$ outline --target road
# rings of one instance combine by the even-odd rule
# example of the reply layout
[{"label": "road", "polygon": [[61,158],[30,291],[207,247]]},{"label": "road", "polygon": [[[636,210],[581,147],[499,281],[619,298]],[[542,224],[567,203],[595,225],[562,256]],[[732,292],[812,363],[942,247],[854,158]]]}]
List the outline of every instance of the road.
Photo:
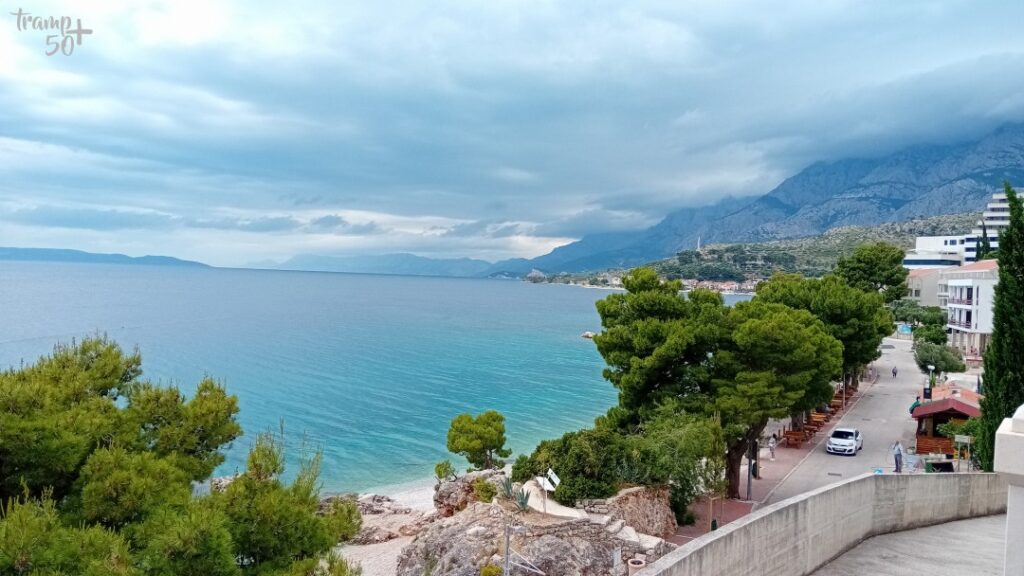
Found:
[{"label": "road", "polygon": [[[819,487],[869,472],[879,467],[892,472],[894,465],[890,447],[899,438],[905,447],[913,444],[915,421],[909,416],[909,407],[928,379],[921,374],[914,361],[910,341],[887,338],[882,345],[882,357],[874,363],[875,369],[881,373],[877,383],[869,387],[862,385],[860,399],[842,415],[837,426],[859,428],[864,438],[863,450],[856,456],[829,455],[825,450],[825,442],[821,442],[767,497],[763,503],[773,503]],[[893,380],[891,372],[894,365],[898,371],[898,377]]]}]

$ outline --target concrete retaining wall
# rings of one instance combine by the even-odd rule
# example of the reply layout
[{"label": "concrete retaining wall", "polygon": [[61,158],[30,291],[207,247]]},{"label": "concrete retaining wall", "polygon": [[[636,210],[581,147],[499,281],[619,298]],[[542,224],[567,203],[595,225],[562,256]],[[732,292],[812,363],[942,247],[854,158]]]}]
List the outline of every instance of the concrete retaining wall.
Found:
[{"label": "concrete retaining wall", "polygon": [[865,475],[818,489],[763,508],[679,548],[640,572],[638,576],[806,576],[871,536],[932,525],[950,521],[1006,512],[1007,482],[996,474],[962,474]]}]

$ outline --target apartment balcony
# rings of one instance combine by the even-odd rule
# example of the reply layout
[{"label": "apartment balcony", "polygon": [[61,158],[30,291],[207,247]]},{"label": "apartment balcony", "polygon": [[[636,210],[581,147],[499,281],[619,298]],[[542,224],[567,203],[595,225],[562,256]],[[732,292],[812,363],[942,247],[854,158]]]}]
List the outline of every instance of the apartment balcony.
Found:
[{"label": "apartment balcony", "polygon": [[947,298],[947,304],[963,306],[973,306],[974,302],[974,298]]},{"label": "apartment balcony", "polygon": [[950,327],[965,330],[973,330],[974,328],[972,322],[952,320],[948,320],[946,324]]}]

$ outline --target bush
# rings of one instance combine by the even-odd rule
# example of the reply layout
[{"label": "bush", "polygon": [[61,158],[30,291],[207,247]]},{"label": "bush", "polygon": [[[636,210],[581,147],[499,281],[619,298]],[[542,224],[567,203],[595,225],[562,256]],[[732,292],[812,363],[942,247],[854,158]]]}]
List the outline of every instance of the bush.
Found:
[{"label": "bush", "polygon": [[528,455],[522,454],[518,456],[513,464],[511,477],[514,482],[524,483],[528,481],[538,474],[538,471],[533,469],[533,463]]},{"label": "bush", "polygon": [[436,464],[434,469],[436,478],[440,484],[440,482],[454,479],[456,476],[456,472],[452,463],[447,459]]},{"label": "bush", "polygon": [[915,344],[915,361],[923,373],[929,373],[928,365],[934,366],[935,373],[944,372],[962,372],[967,369],[961,358],[959,351],[950,347],[918,340]]},{"label": "bush", "polygon": [[482,477],[475,480],[472,485],[475,496],[481,502],[487,503],[491,502],[497,493],[496,487],[485,478]]},{"label": "bush", "polygon": [[932,325],[928,324],[923,324],[913,328],[913,337],[915,342],[926,342],[941,345],[947,344],[947,335],[945,326]]},{"label": "bush", "polygon": [[573,507],[578,500],[586,499],[608,498],[617,492],[615,482],[607,479],[598,479],[581,476],[571,476],[563,479],[552,495],[556,501],[566,506]]},{"label": "bush", "polygon": [[480,576],[501,576],[503,571],[501,567],[492,564],[488,564],[481,567],[480,572]]}]

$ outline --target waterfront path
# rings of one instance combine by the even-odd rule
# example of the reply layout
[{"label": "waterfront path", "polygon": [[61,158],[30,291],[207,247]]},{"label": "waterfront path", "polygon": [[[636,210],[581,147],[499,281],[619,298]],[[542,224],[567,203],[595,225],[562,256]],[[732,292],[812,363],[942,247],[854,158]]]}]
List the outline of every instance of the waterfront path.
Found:
[{"label": "waterfront path", "polygon": [[1005,514],[951,522],[929,527],[872,537],[813,573],[813,576],[901,576],[937,574],[969,574],[973,576],[1001,576],[1003,572],[1003,561],[1006,521]]},{"label": "waterfront path", "polygon": [[[914,444],[915,422],[909,415],[909,406],[927,381],[915,364],[909,341],[886,338],[882,345],[882,357],[873,364],[880,377],[876,383],[868,387],[862,386],[859,400],[841,416],[835,426],[859,428],[864,437],[864,448],[856,457],[827,454],[823,437],[808,453],[801,451],[803,459],[763,498],[757,500],[761,503],[774,503],[804,492],[881,468],[887,472],[892,472],[894,468],[891,446],[898,438],[906,448]],[[898,377],[893,380],[891,372],[894,365],[898,371]]]}]

